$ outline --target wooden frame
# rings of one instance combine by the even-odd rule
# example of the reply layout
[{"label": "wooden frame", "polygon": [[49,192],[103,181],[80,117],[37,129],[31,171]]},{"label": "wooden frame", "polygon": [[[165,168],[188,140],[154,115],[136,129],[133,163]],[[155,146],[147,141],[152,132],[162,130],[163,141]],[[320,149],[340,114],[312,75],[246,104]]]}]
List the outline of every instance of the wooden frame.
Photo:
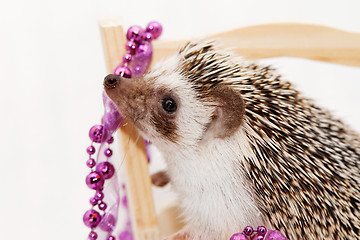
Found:
[{"label": "wooden frame", "polygon": [[[346,32],[322,26],[298,24],[271,24],[242,28],[206,37],[208,39],[217,39],[223,46],[248,59],[254,59],[283,56],[298,57],[353,66],[360,66],[360,34]],[[127,123],[120,129],[119,134],[127,153],[125,157],[130,210],[134,236],[134,240],[157,240],[161,238],[151,190],[151,183],[143,141],[137,141],[140,137],[136,130],[131,124]],[[125,36],[121,22],[116,20],[101,21],[100,26],[103,39],[109,74],[121,62],[122,56],[125,51]],[[172,54],[188,40],[176,41],[155,40],[154,45],[153,63]]]},{"label": "wooden frame", "polygon": [[[353,66],[360,66],[360,34],[347,32],[323,26],[299,24],[271,24],[267,25],[251,26],[208,36],[206,39],[215,39],[225,47],[230,49],[235,53],[248,59],[255,59],[284,56],[304,58]],[[175,52],[185,41],[168,41],[160,40],[154,42],[154,62]]]}]

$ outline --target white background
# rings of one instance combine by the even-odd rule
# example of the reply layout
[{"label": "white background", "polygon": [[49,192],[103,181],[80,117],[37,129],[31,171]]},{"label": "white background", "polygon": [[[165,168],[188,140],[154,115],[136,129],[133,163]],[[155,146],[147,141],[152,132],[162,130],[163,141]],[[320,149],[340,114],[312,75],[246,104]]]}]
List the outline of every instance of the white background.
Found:
[{"label": "white background", "polygon": [[[102,80],[106,73],[104,56],[97,22],[99,18],[108,16],[115,17],[122,16],[126,28],[133,24],[144,26],[151,20],[158,20],[164,25],[163,39],[169,39],[199,36],[243,26],[267,23],[287,22],[312,23],[335,27],[350,31],[360,32],[359,1],[355,0],[304,0],[300,1],[278,0],[254,0],[250,1],[234,0],[211,1],[207,0],[157,1],[63,0],[59,1],[45,0],[16,0],[10,1],[0,0],[0,105],[1,109],[0,198],[0,240],[15,239],[85,239],[89,231],[82,223],[82,213],[89,208],[88,200],[92,192],[85,186],[84,179],[88,171],[85,162],[87,158],[85,149],[90,142],[87,137],[89,128],[94,124],[99,122],[103,111],[101,99]],[[349,122],[354,122],[353,126],[359,129],[358,93],[360,78],[360,68],[352,68],[292,59],[277,59],[272,62],[281,67],[286,76],[296,79],[307,79],[308,84],[303,86],[306,92],[311,96],[319,99],[347,118]],[[347,83],[339,82],[339,79],[347,79]]]}]

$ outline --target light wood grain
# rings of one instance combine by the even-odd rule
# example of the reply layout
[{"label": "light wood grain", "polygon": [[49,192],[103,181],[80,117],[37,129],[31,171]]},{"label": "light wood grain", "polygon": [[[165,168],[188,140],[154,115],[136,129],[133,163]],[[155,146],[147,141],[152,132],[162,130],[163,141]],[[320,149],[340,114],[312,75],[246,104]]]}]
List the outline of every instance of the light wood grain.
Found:
[{"label": "light wood grain", "polygon": [[[118,131],[124,153],[126,169],[128,198],[132,223],[132,228],[135,240],[160,240],[160,235],[157,218],[154,205],[151,187],[151,180],[148,169],[148,163],[146,155],[144,141],[131,123],[125,123]],[[100,22],[100,27],[103,38],[104,47],[106,55],[108,70],[110,74],[116,66],[121,63],[122,57],[125,51],[125,35],[120,20],[109,20]]]},{"label": "light wood grain", "polygon": [[[248,59],[254,59],[283,56],[304,58],[353,66],[360,66],[360,34],[347,32],[336,29],[321,26],[301,24],[270,24],[241,28],[205,37],[202,39],[215,39],[225,48],[231,49],[235,53]],[[154,42],[154,62],[155,62],[174,53],[179,47],[189,40],[169,41],[164,41],[158,40]]]}]

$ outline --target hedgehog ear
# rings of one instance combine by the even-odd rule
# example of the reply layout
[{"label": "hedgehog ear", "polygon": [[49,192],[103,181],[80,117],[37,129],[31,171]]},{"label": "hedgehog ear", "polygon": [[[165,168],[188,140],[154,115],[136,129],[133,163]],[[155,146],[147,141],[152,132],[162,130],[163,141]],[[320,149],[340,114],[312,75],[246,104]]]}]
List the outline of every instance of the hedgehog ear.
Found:
[{"label": "hedgehog ear", "polygon": [[221,85],[216,87],[212,89],[211,94],[217,104],[216,109],[213,115],[212,120],[209,126],[208,131],[210,131],[215,138],[224,138],[230,136],[238,130],[241,125],[243,121],[245,110],[245,106],[244,101],[240,93],[225,85]]}]

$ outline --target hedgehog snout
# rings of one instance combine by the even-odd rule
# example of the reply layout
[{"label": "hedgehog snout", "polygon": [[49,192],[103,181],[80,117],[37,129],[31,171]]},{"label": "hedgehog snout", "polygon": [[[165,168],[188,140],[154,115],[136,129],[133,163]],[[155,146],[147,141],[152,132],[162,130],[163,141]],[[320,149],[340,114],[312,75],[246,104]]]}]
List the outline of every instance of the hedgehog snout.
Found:
[{"label": "hedgehog snout", "polygon": [[104,79],[103,85],[107,88],[115,88],[118,83],[119,81],[120,83],[121,77],[118,75],[112,74],[108,74],[110,75],[107,75]]}]

